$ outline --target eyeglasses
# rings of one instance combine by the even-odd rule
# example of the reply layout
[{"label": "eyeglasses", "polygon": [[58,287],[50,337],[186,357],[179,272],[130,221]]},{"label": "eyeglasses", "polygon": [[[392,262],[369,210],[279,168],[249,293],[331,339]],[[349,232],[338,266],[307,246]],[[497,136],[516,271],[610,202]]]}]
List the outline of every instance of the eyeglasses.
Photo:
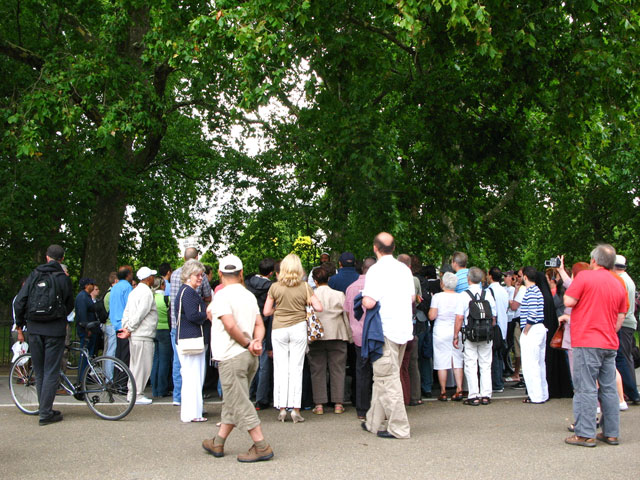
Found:
[{"label": "eyeglasses", "polygon": [[194,276],[198,278],[202,278],[204,274],[202,273],[198,273],[200,274],[193,274],[190,276]]}]

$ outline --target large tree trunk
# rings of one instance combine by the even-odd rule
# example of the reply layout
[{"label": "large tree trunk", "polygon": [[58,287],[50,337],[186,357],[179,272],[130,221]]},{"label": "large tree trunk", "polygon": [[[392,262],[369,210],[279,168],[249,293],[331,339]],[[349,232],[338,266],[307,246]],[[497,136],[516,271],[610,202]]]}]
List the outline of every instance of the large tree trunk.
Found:
[{"label": "large tree trunk", "polygon": [[120,235],[123,227],[126,205],[126,197],[124,192],[120,191],[102,193],[98,196],[93,217],[86,241],[83,265],[83,276],[94,278],[97,282],[102,292],[106,292],[108,288],[108,277],[110,272],[117,270],[117,254]]}]

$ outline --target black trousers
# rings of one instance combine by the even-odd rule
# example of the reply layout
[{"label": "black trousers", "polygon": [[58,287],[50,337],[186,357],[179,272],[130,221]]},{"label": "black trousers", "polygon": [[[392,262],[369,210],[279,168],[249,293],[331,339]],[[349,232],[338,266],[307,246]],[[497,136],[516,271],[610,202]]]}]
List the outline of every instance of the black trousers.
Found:
[{"label": "black trousers", "polygon": [[358,416],[365,416],[371,405],[371,401],[373,378],[372,363],[367,359],[363,359],[361,355],[361,347],[355,346],[356,358],[356,370],[355,374],[356,380],[356,410]]},{"label": "black trousers", "polygon": [[117,337],[116,348],[116,352],[115,357],[123,361],[128,367],[130,363],[129,338],[122,339]]},{"label": "black trousers", "polygon": [[60,365],[65,346],[65,336],[57,337],[31,334],[29,338],[29,349],[31,353],[34,372],[36,377],[36,387],[39,403],[39,419],[49,419],[53,414],[52,409],[58,387],[60,383]]}]

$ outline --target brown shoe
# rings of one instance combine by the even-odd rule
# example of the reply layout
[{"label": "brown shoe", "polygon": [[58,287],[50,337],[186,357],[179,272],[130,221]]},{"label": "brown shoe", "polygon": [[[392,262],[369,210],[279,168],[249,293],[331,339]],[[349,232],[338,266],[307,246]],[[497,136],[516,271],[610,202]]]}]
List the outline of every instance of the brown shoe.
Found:
[{"label": "brown shoe", "polygon": [[224,445],[214,445],[214,439],[207,439],[202,442],[202,447],[209,453],[215,457],[219,458],[224,456]]},{"label": "brown shoe", "polygon": [[619,445],[619,441],[617,437],[607,437],[602,433],[598,433],[595,438],[599,441],[601,441],[610,445]]},{"label": "brown shoe", "polygon": [[245,463],[249,463],[261,461],[265,461],[271,459],[274,455],[273,451],[268,444],[264,449],[258,449],[254,443],[247,453],[237,455],[237,461]]},{"label": "brown shoe", "polygon": [[588,447],[596,447],[596,442],[594,438],[590,438],[573,435],[565,439],[565,443],[570,445],[574,445]]}]

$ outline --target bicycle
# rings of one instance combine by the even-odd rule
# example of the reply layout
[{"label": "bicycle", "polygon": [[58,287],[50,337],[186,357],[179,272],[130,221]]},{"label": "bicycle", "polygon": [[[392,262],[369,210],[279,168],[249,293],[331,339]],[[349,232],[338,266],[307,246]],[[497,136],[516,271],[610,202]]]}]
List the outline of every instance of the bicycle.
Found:
[{"label": "bicycle", "polygon": [[[60,373],[60,387],[80,401],[84,400],[90,409],[99,417],[106,420],[120,420],[130,413],[134,406],[136,398],[136,386],[132,375],[125,363],[115,357],[105,356],[90,358],[88,349],[70,346],[66,347],[70,352],[76,351],[87,360],[88,364],[78,385],[74,384],[61,368]],[[22,412],[29,415],[34,415],[38,414],[39,405],[36,388],[36,382],[30,353],[26,353],[17,358],[10,371],[10,389],[13,401]],[[111,371],[113,365],[111,378],[107,372]]]}]

